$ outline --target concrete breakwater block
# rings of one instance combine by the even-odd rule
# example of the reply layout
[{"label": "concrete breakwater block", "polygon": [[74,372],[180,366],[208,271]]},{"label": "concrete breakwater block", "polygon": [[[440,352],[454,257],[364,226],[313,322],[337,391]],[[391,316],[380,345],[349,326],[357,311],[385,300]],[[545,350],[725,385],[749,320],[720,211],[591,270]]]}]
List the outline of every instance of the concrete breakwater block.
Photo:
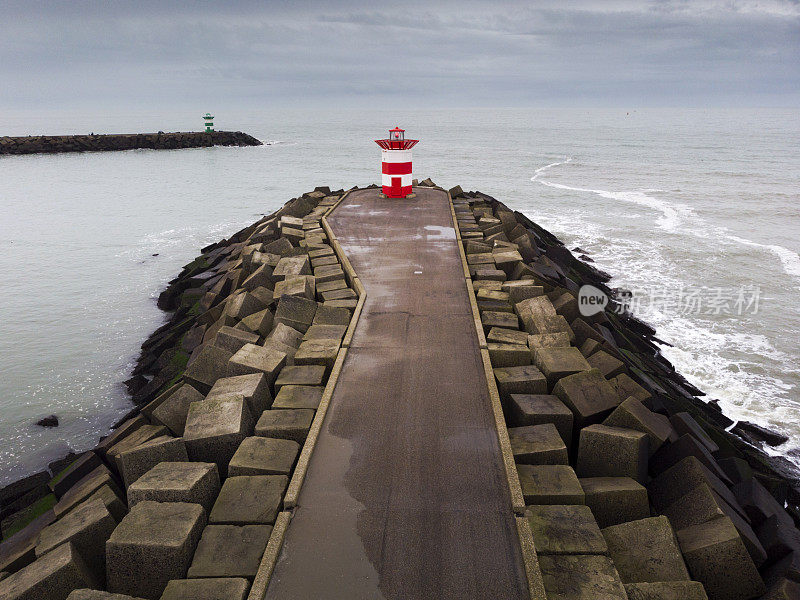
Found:
[{"label": "concrete breakwater block", "polygon": [[148,422],[143,417],[139,416],[110,435],[98,444],[97,453],[93,451],[86,452],[81,455],[49,481],[48,485],[55,494],[57,498],[61,498],[71,487],[101,464],[99,452],[105,453],[117,440],[116,436],[124,437]]},{"label": "concrete breakwater block", "polygon": [[629,600],[709,600],[701,583],[694,581],[683,581],[677,582],[638,583],[623,584]]},{"label": "concrete breakwater block", "polygon": [[313,300],[307,298],[294,296],[282,296],[277,305],[274,319],[276,323],[282,323],[302,333],[306,332],[312,324],[317,308],[317,303]]},{"label": "concrete breakwater block", "polygon": [[264,411],[255,427],[254,434],[258,436],[294,440],[300,444],[304,443],[314,418],[314,409],[276,409]]},{"label": "concrete breakwater block", "polygon": [[620,403],[620,399],[614,389],[597,369],[592,369],[570,375],[558,380],[553,389],[553,393],[574,413],[574,429],[581,429],[589,425],[602,422]]},{"label": "concrete breakwater block", "polygon": [[607,556],[597,555],[541,555],[538,560],[548,600],[628,600],[622,583],[613,562]]},{"label": "concrete breakwater block", "polygon": [[186,446],[183,438],[177,438],[162,436],[123,453],[119,457],[120,471],[126,488],[157,464],[164,461],[188,461],[188,456]]},{"label": "concrete breakwater block", "polygon": [[324,386],[283,385],[273,401],[272,407],[276,409],[317,409],[324,393]]},{"label": "concrete breakwater block", "polygon": [[101,465],[85,476],[66,492],[53,508],[54,513],[56,517],[60,517],[68,512],[88,498],[103,486],[107,486],[113,490],[118,495],[122,497],[116,482],[110,471],[106,467]]},{"label": "concrete breakwater block", "polygon": [[529,349],[526,345],[499,343],[494,343],[490,342],[487,346],[490,356],[491,364],[496,367],[511,367],[522,366],[531,364],[531,357]]},{"label": "concrete breakwater block", "polygon": [[650,457],[667,441],[673,433],[673,429],[668,418],[660,414],[651,411],[635,398],[629,397],[624,401],[604,420],[603,425],[633,429],[647,434],[649,453]]},{"label": "concrete breakwater block", "polygon": [[268,384],[272,385],[280,369],[286,364],[287,356],[286,352],[267,346],[259,346],[252,344],[247,344],[229,359],[229,366],[227,375],[233,376],[257,373],[263,373],[266,377]]},{"label": "concrete breakwater block", "polygon": [[0,547],[0,572],[14,572],[33,562],[36,558],[35,549],[38,539],[39,533],[56,519],[53,510],[49,509],[34,519],[25,527],[8,538],[4,539]]},{"label": "concrete breakwater block", "polygon": [[184,435],[183,434],[190,403],[203,400],[205,396],[189,384],[182,384],[157,407],[152,412],[152,418],[155,422],[165,426],[171,431],[173,435],[180,436]]},{"label": "concrete breakwater block", "polygon": [[289,479],[284,475],[259,475],[257,476],[239,476],[229,477],[224,484],[209,516],[209,523],[214,524],[223,524],[240,525],[257,524],[272,525],[277,517]]},{"label": "concrete breakwater block", "polygon": [[102,585],[105,581],[105,543],[118,524],[100,499],[84,503],[62,518],[46,528],[41,532],[36,548],[36,556],[41,557],[63,543],[70,542],[84,560],[94,579]]},{"label": "concrete breakwater block", "polygon": [[515,463],[522,464],[543,465],[568,464],[568,454],[567,449],[555,426],[551,423],[510,428],[508,432]]},{"label": "concrete breakwater block", "polygon": [[585,494],[573,469],[567,465],[516,465],[525,503],[532,505],[554,504],[552,505],[585,504]]},{"label": "concrete breakwater block", "polygon": [[493,371],[499,392],[504,401],[512,394],[523,394],[538,395],[547,393],[547,382],[546,378],[537,367],[530,365],[521,366],[494,368]]},{"label": "concrete breakwater block", "polygon": [[535,425],[549,423],[555,425],[559,435],[565,442],[571,440],[573,424],[573,414],[555,395],[537,394],[510,394],[508,404],[509,421],[511,425],[516,426]]},{"label": "concrete breakwater block", "polygon": [[251,413],[255,417],[271,406],[272,398],[269,388],[269,383],[265,373],[254,373],[218,379],[205,399],[222,398],[228,396],[240,396],[244,398]]},{"label": "concrete breakwater block", "polygon": [[256,574],[270,535],[272,531],[272,525],[247,525],[243,526],[225,525],[208,525],[203,532],[187,575],[190,578],[221,577],[244,577],[252,579]]},{"label": "concrete breakwater block", "polygon": [[710,600],[749,600],[760,596],[766,592],[764,584],[736,529],[730,519],[723,517],[677,531],[677,538],[692,577],[703,584]]},{"label": "concrete breakwater block", "polygon": [[170,580],[184,578],[206,522],[206,513],[201,505],[186,503],[165,503],[142,501],[135,505],[111,535],[106,544],[108,590],[149,599],[157,600]]},{"label": "concrete breakwater block", "polygon": [[270,438],[256,436],[246,438],[235,452],[229,464],[228,471],[229,476],[252,475],[289,475],[300,450],[299,444],[293,440]]},{"label": "concrete breakwater block", "polygon": [[309,386],[321,386],[324,382],[326,371],[326,367],[318,365],[284,366],[274,383],[276,390],[279,394],[281,388],[288,385]]},{"label": "concrete breakwater block", "polygon": [[84,589],[75,590],[67,596],[67,600],[145,600],[140,598],[135,598],[131,596],[123,594],[116,594],[109,592],[84,588]]},{"label": "concrete breakwater block", "polygon": [[632,478],[626,477],[592,477],[578,479],[584,491],[586,505],[590,507],[595,518],[601,528],[646,518],[650,516],[650,508],[646,488]]},{"label": "concrete breakwater block", "polygon": [[210,462],[216,463],[221,475],[225,475],[231,458],[243,440],[252,433],[254,422],[244,396],[226,396],[225,397],[195,402],[190,407],[185,430],[184,438],[189,456],[193,461]]},{"label": "concrete breakwater block", "polygon": [[229,369],[228,364],[233,354],[223,349],[208,344],[203,346],[199,353],[188,366],[184,374],[185,380],[202,393],[207,393],[218,379],[225,377],[229,375]]},{"label": "concrete breakwater block", "polygon": [[547,378],[549,385],[552,386],[560,379],[569,375],[583,371],[588,371],[591,367],[577,348],[571,347],[542,347],[532,351],[534,363]]},{"label": "concrete breakwater block", "polygon": [[75,588],[90,588],[99,589],[101,584],[95,578],[78,551],[72,543],[68,542],[62,544],[24,568],[0,581],[0,597],[4,600],[63,600]]},{"label": "concrete breakwater block", "polygon": [[578,475],[582,477],[630,477],[642,483],[646,482],[647,472],[648,442],[646,434],[635,430],[597,424],[586,427],[580,431],[576,468]]},{"label": "concrete breakwater block", "polygon": [[249,582],[242,578],[205,578],[203,579],[187,579],[173,580],[169,582],[160,600],[245,600],[250,586]]},{"label": "concrete breakwater block", "polygon": [[530,525],[537,554],[541,555],[554,554],[607,554],[608,549],[604,538],[589,507],[581,505],[542,505],[526,507],[525,515]]},{"label": "concrete breakwater block", "polygon": [[130,508],[143,501],[192,503],[201,505],[206,511],[210,511],[220,489],[220,483],[218,467],[215,463],[193,462],[161,462],[147,472],[128,488],[128,500]]},{"label": "concrete breakwater block", "polygon": [[686,581],[690,579],[674,533],[667,517],[660,516],[642,519],[605,528],[601,531],[608,546],[609,553],[624,583],[676,581]]},{"label": "concrete breakwater block", "polygon": [[213,345],[234,355],[240,348],[246,344],[257,344],[259,340],[259,335],[229,326],[223,326],[217,332],[212,342]]}]

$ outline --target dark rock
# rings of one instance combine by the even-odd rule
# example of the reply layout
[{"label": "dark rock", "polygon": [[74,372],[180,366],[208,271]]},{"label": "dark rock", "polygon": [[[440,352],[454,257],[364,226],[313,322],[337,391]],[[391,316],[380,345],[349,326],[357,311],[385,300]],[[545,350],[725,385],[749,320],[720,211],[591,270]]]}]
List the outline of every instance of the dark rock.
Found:
[{"label": "dark rock", "polygon": [[779,433],[747,421],[739,421],[731,431],[739,435],[748,441],[763,442],[771,446],[778,446],[788,441],[789,437]]},{"label": "dark rock", "polygon": [[20,479],[0,489],[0,506],[5,506],[27,493],[47,483],[50,477],[46,470]]},{"label": "dark rock", "polygon": [[59,418],[55,415],[51,415],[41,419],[37,421],[37,425],[48,428],[58,427],[59,423]]}]

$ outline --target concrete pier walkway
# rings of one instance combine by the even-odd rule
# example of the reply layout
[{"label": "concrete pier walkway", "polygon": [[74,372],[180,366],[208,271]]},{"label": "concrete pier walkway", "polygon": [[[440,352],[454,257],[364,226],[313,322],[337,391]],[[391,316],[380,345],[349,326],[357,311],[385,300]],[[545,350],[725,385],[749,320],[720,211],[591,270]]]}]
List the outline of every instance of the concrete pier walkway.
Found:
[{"label": "concrete pier walkway", "polygon": [[413,200],[380,199],[378,189],[352,192],[328,220],[367,291],[367,299],[326,416],[293,517],[267,593],[269,599],[437,599],[528,598],[527,584],[460,258],[447,197],[443,191],[419,188]]}]

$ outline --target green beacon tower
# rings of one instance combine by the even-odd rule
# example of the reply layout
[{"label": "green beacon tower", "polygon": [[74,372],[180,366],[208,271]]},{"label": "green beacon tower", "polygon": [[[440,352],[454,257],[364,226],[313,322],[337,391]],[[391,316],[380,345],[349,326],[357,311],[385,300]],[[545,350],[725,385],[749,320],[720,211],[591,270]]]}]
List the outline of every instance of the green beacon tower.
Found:
[{"label": "green beacon tower", "polygon": [[214,132],[214,124],[213,122],[214,116],[207,112],[203,117],[205,124],[205,132]]}]

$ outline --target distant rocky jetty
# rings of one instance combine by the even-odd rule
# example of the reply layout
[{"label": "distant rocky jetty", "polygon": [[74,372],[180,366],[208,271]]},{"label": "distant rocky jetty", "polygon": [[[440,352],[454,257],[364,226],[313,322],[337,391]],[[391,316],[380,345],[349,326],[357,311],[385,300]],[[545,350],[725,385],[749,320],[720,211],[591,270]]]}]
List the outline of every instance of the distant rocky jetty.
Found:
[{"label": "distant rocky jetty", "polygon": [[216,131],[212,132],[189,132],[121,134],[98,134],[50,136],[0,137],[0,155],[43,154],[67,152],[107,151],[115,151],[135,149],[173,149],[218,146],[255,146],[262,145],[261,141],[243,132]]},{"label": "distant rocky jetty", "polygon": [[[228,238],[205,248],[160,295],[158,306],[172,312],[170,321],[150,336],[128,383],[135,406],[94,449],[53,462],[48,469],[0,489],[0,598],[52,600],[106,598],[83,588],[106,589],[133,598],[261,598],[295,500],[294,482],[320,402],[330,395],[365,296],[360,281],[322,218],[345,194],[318,187]],[[505,420],[502,424],[519,477],[517,487],[538,557],[537,566],[548,597],[714,600],[790,599],[800,590],[800,477],[789,460],[768,456],[760,446],[771,434],[746,423],[728,432],[734,423],[679,375],[661,354],[654,330],[641,321],[609,309],[589,317],[581,316],[577,299],[580,286],[588,283],[613,296],[608,276],[575,256],[553,234],[489,196],[455,187],[449,191],[476,314],[479,341],[488,355]]]}]

